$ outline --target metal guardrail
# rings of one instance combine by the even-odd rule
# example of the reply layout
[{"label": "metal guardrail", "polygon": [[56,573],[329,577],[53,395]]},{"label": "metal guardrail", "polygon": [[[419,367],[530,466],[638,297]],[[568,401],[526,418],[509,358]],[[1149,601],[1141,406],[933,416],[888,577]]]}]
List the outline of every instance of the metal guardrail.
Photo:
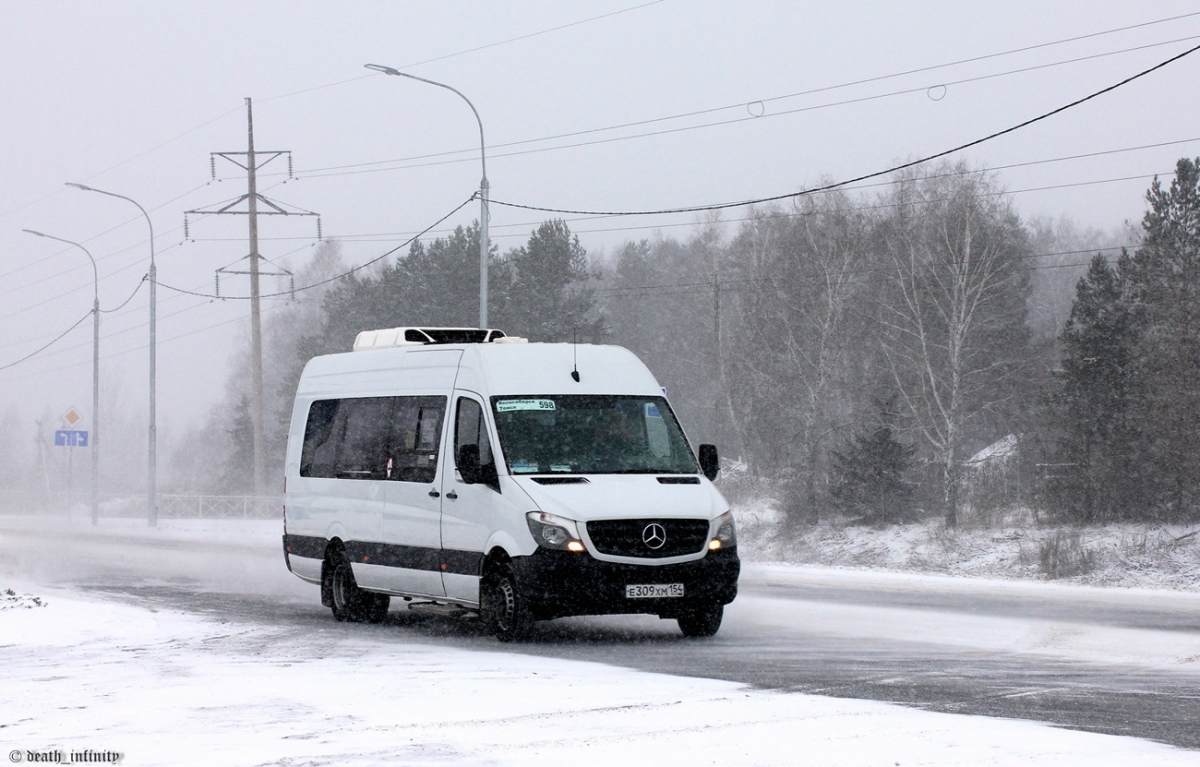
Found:
[{"label": "metal guardrail", "polygon": [[245,496],[159,495],[159,518],[269,519],[282,517],[283,498],[266,496]]},{"label": "metal guardrail", "polygon": [[[283,497],[279,496],[232,496],[159,494],[158,518],[185,519],[276,519],[282,516]],[[44,493],[0,491],[0,513],[57,516],[89,515],[90,500],[86,493]],[[100,516],[106,518],[146,518],[147,504],[145,495],[102,495],[100,499]]]}]

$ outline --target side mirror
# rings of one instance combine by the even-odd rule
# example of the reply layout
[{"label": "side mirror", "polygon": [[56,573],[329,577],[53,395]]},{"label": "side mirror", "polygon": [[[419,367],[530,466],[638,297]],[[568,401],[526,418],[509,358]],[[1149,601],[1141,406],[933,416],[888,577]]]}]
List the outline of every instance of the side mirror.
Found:
[{"label": "side mirror", "polygon": [[719,459],[717,447],[711,444],[701,444],[699,447],[699,461],[702,473],[711,481],[717,478],[719,470]]},{"label": "side mirror", "polygon": [[475,484],[481,480],[479,445],[468,444],[460,446],[456,461],[458,469],[464,484]]},{"label": "side mirror", "polygon": [[493,461],[481,466],[479,445],[469,444],[460,446],[456,462],[463,484],[471,484],[482,483],[500,493],[500,486],[496,466]]}]

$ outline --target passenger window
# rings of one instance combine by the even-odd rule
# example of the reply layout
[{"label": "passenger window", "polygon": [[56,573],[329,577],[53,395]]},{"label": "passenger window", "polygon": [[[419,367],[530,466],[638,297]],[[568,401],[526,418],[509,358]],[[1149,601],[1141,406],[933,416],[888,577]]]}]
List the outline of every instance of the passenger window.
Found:
[{"label": "passenger window", "polygon": [[389,457],[385,472],[388,479],[403,481],[426,483],[432,482],[435,478],[445,410],[445,397],[397,397],[394,404]]},{"label": "passenger window", "polygon": [[[345,412],[345,425],[342,434],[342,444],[338,452],[335,476],[342,478],[361,479],[384,479],[386,475],[389,417],[393,398],[381,398],[344,399],[339,406],[338,421]],[[335,419],[335,432],[338,425]]]},{"label": "passenger window", "polygon": [[455,446],[454,453],[456,457],[460,455],[462,447],[468,445],[478,445],[479,459],[480,466],[485,468],[490,467],[494,472],[494,461],[481,405],[473,400],[466,398],[459,398],[458,403],[455,430]]},{"label": "passenger window", "polygon": [[314,401],[310,406],[305,431],[301,458],[300,475],[306,477],[333,477],[334,473],[337,445],[341,438],[333,434],[333,427],[339,400]]},{"label": "passenger window", "polygon": [[324,478],[383,479],[386,475],[388,452],[389,425],[391,417],[392,397],[376,397],[317,401],[310,406],[301,458],[301,476]]}]

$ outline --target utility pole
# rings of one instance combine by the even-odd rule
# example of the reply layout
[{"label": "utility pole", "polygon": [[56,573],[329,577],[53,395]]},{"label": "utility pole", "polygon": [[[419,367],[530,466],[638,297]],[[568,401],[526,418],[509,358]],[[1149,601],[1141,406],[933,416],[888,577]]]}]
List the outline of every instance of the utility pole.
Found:
[{"label": "utility pole", "polygon": [[[247,171],[247,193],[232,202],[215,209],[185,211],[185,238],[188,230],[187,215],[246,215],[248,219],[249,265],[247,270],[218,269],[217,292],[219,296],[219,274],[248,274],[250,278],[251,332],[251,414],[253,441],[253,482],[255,495],[260,496],[265,493],[265,451],[260,282],[262,274],[290,275],[290,272],[263,272],[260,266],[258,215],[296,215],[317,217],[317,238],[321,238],[319,214],[270,200],[257,192],[257,174],[259,169],[282,156],[288,156],[288,176],[292,177],[290,150],[255,152],[252,101],[246,97],[247,123],[247,150],[243,152],[217,152],[212,154],[212,174],[215,179],[215,158],[222,157]],[[263,204],[268,210],[259,211],[259,203]],[[246,205],[244,210],[238,208],[244,201]]]},{"label": "utility pole", "polygon": [[715,358],[716,386],[717,390],[714,399],[714,443],[721,445],[724,438],[723,418],[724,412],[723,404],[725,388],[725,378],[721,342],[721,293],[720,278],[719,271],[714,273],[713,290],[713,315],[714,319],[713,334],[713,343]]},{"label": "utility pole", "polygon": [[259,268],[257,169],[255,150],[251,99],[246,97],[248,145],[246,166],[248,183],[247,200],[248,204],[250,279],[251,296],[252,384],[253,478],[255,496],[264,495],[265,483],[265,457],[261,322]]}]

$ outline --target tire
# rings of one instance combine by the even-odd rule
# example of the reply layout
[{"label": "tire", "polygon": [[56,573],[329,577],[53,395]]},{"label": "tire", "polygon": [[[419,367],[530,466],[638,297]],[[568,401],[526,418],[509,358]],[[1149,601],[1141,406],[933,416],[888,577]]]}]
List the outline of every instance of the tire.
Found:
[{"label": "tire", "polygon": [[481,615],[485,623],[500,642],[520,641],[528,636],[534,621],[526,599],[521,595],[511,567],[505,565],[494,570],[484,577],[481,586]]},{"label": "tire", "polygon": [[698,638],[714,636],[719,630],[723,616],[723,604],[705,604],[690,608],[676,617],[680,629],[684,636]]},{"label": "tire", "polygon": [[340,622],[363,622],[380,623],[385,619],[390,605],[390,596],[365,591],[357,587],[349,561],[340,552],[335,554],[327,564],[324,571],[330,596],[331,607],[334,618]]}]

